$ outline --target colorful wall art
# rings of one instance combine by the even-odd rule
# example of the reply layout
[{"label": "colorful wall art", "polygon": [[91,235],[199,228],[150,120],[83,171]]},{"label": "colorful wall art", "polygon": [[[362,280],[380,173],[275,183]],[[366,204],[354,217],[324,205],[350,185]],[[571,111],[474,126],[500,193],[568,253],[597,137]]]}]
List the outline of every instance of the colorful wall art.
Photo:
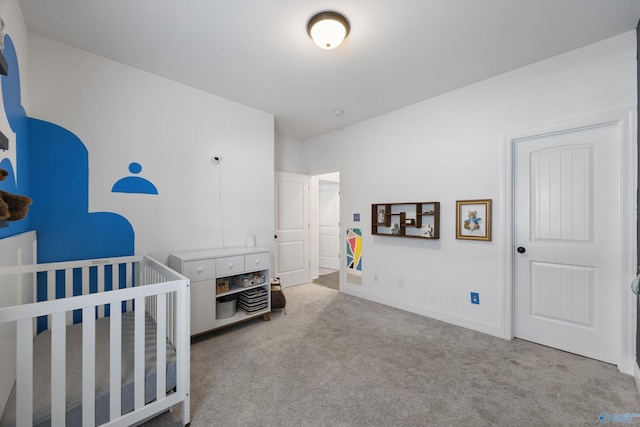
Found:
[{"label": "colorful wall art", "polygon": [[362,232],[360,228],[347,228],[347,248],[346,252],[347,266],[347,282],[355,284],[361,285],[362,263]]}]

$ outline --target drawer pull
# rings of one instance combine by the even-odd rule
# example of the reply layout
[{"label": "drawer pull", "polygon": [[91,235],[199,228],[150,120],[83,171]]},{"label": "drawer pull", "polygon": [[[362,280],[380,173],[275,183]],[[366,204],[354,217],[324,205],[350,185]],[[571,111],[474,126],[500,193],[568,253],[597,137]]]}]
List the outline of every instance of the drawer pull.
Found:
[{"label": "drawer pull", "polygon": [[233,263],[229,263],[228,266],[229,269],[231,269],[235,266],[234,265]]},{"label": "drawer pull", "polygon": [[255,264],[258,265],[260,264],[260,259],[258,259],[260,258],[256,259]]},{"label": "drawer pull", "polygon": [[204,266],[203,268],[202,266],[198,268],[197,271],[198,274],[202,273],[204,270]]}]

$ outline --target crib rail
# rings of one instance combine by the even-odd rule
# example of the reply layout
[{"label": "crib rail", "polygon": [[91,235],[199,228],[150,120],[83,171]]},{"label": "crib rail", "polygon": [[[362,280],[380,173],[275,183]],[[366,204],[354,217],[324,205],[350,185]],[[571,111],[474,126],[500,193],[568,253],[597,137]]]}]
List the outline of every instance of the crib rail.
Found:
[{"label": "crib rail", "polygon": [[[141,258],[139,265],[139,283],[143,286],[151,284],[160,283],[178,279],[189,280],[163,264],[152,258],[146,255]],[[158,311],[165,312],[167,317],[166,326],[167,326],[166,335],[167,339],[173,344],[177,330],[175,315],[175,298],[172,296],[167,299],[165,306],[159,307],[155,296],[151,296],[147,298],[147,311],[158,324],[165,324],[165,322],[159,322],[157,316]]]},{"label": "crib rail", "polygon": [[[130,288],[140,284],[139,264],[144,261],[148,266],[151,258],[145,255],[134,256],[62,262],[0,267],[0,277],[15,276],[32,273],[34,277],[34,286],[33,293],[36,301],[48,301],[93,293],[98,293],[112,290]],[[37,334],[48,329],[52,320],[50,315],[37,319]],[[81,311],[77,310],[66,314],[66,324],[80,323],[82,319]],[[97,318],[102,318],[109,315],[110,306],[100,305],[95,308]],[[125,311],[133,311],[133,301],[127,301],[122,304]]]},{"label": "crib rail", "polygon": [[[36,318],[49,318],[48,327],[51,331],[51,425],[66,425],[66,385],[66,326],[73,317],[73,313],[81,313],[82,327],[82,425],[96,425],[95,402],[95,332],[96,318],[109,317],[110,326],[109,375],[109,421],[106,425],[132,425],[182,401],[183,424],[189,424],[189,335],[189,280],[151,258],[143,256],[22,266],[15,273],[6,268],[0,269],[0,275],[29,272],[46,275],[49,289],[53,288],[52,296],[63,287],[71,296],[54,298],[43,301],[0,309],[0,323],[16,322],[17,343],[16,408],[16,425],[33,425],[33,338],[36,333]],[[134,411],[121,415],[121,346],[122,312],[134,308]],[[156,400],[145,405],[145,311],[156,321]],[[176,350],[176,390],[170,393],[166,391],[166,370],[157,368],[166,366],[166,349],[163,344],[168,339]],[[89,268],[97,268],[98,288],[86,285],[85,278],[91,276]],[[79,286],[69,286],[74,277],[82,277],[82,295],[73,295]],[[105,286],[104,273],[111,269],[111,286]],[[120,270],[126,270],[125,281],[120,280]],[[62,287],[55,280],[59,277],[64,278]],[[124,281],[128,286],[119,288]]]}]

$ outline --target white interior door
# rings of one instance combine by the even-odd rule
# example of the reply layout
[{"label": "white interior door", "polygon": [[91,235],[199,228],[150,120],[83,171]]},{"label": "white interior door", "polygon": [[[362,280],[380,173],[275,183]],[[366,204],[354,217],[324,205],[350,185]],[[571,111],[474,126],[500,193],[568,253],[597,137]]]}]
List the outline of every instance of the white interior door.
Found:
[{"label": "white interior door", "polygon": [[617,336],[619,265],[620,177],[620,138],[618,126],[604,125],[599,127],[588,127],[523,139],[514,144],[515,184],[514,232],[517,251],[515,255],[515,305],[514,328],[516,337],[611,363],[617,363]]},{"label": "white interior door", "polygon": [[281,284],[285,287],[309,282],[309,180],[309,176],[282,172],[275,172],[275,204],[276,208],[275,217],[275,262],[276,276],[280,278]]},{"label": "white interior door", "polygon": [[319,267],[329,269],[338,270],[340,267],[339,263],[340,243],[340,234],[339,183],[337,182],[320,180],[318,196],[318,241]]}]

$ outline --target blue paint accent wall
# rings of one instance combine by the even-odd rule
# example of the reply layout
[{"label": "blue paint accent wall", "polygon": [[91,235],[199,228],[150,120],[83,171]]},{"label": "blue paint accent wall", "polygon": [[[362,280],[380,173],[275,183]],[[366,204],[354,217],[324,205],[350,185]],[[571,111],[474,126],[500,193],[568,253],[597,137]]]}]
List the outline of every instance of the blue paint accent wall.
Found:
[{"label": "blue paint accent wall", "polygon": [[133,176],[122,178],[116,182],[112,188],[112,192],[143,194],[157,195],[158,191],[156,187],[149,181],[144,178]]},{"label": "blue paint accent wall", "polygon": [[45,121],[29,118],[28,126],[30,149],[29,156],[31,191],[33,202],[31,209],[31,222],[38,233],[38,262],[47,262],[132,255],[134,251],[134,232],[130,223],[123,217],[117,214],[105,212],[88,213],[88,152],[81,140],[64,128]]},{"label": "blue paint accent wall", "polygon": [[[25,195],[31,197],[29,181],[28,148],[29,148],[28,139],[27,118],[26,113],[21,104],[20,73],[14,44],[9,36],[5,34],[4,41],[4,49],[3,53],[8,64],[9,74],[1,76],[0,81],[2,92],[4,110],[12,131],[16,134],[16,140],[14,146],[10,140],[9,150],[16,150],[16,161],[20,166],[13,165],[6,156],[0,162],[0,168],[7,170],[9,174],[5,180],[0,183],[0,190],[15,194]],[[0,238],[16,235],[33,229],[30,223],[29,213],[23,220],[11,222],[8,228],[0,228]],[[0,159],[7,153],[0,151]],[[16,177],[16,169],[18,174]]]},{"label": "blue paint accent wall", "polygon": [[[136,176],[130,176],[119,179],[112,187],[112,192],[131,193],[146,194],[157,195],[158,191],[154,184],[144,178]],[[138,162],[131,162],[129,165],[129,171],[133,174],[139,174],[143,168]]]}]

